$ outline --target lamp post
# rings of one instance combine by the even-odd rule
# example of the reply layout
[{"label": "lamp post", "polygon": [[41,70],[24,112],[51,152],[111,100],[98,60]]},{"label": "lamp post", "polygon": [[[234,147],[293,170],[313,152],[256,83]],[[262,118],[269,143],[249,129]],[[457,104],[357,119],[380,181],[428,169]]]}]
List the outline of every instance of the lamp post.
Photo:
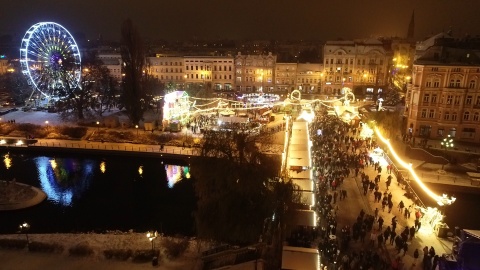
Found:
[{"label": "lamp post", "polygon": [[100,122],[98,120],[96,123],[97,127],[97,131],[99,131],[99,126]]},{"label": "lamp post", "polygon": [[[445,153],[445,158],[446,158],[448,162],[450,160],[447,157],[447,152],[448,148],[452,148],[454,146],[453,142],[453,138],[451,138],[451,135],[448,135],[446,138],[445,137],[441,143],[441,144],[444,149]],[[442,166],[442,171],[444,168],[444,163]]]},{"label": "lamp post", "polygon": [[138,127],[140,126],[136,125],[135,126],[137,133],[136,131],[137,134],[137,138],[138,136]]},{"label": "lamp post", "polygon": [[48,133],[48,131],[49,125],[48,127],[49,123],[49,121],[47,121],[49,120],[45,121],[46,129]]},{"label": "lamp post", "polygon": [[27,247],[29,243],[28,230],[30,229],[30,225],[28,223],[24,222],[24,223],[19,225],[19,228],[21,233],[25,233],[26,238],[27,242]]},{"label": "lamp post", "polygon": [[155,266],[158,262],[158,260],[155,255],[154,248],[154,243],[155,237],[156,239],[158,235],[157,231],[153,232],[147,232],[146,236],[149,241],[151,242],[152,248],[152,265],[154,265]]}]

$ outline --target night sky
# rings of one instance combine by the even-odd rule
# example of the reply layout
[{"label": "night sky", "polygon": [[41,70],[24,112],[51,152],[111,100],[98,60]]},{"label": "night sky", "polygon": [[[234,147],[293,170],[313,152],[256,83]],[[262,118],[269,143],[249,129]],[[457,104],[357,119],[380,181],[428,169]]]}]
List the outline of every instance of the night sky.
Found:
[{"label": "night sky", "polygon": [[127,18],[131,18],[143,37],[152,39],[183,40],[195,38],[202,39],[285,39],[327,40],[359,38],[374,36],[405,36],[412,11],[415,10],[415,35],[417,39],[446,30],[452,29],[455,36],[472,35],[480,34],[480,0],[285,0],[245,0],[241,1],[223,0],[0,0],[0,34],[10,34],[21,37],[32,24],[42,21],[53,21],[61,24],[73,33],[83,32],[88,38],[93,39],[102,34],[104,38],[118,40],[121,22]]}]

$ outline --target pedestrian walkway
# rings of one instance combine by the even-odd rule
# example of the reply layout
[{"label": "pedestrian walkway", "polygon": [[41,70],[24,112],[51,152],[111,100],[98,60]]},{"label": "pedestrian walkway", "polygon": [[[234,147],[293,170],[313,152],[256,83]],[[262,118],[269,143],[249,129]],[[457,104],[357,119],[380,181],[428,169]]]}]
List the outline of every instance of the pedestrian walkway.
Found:
[{"label": "pedestrian walkway", "polygon": [[[407,269],[422,269],[421,264],[421,259],[423,255],[422,249],[426,246],[430,247],[433,246],[437,255],[448,254],[452,253],[452,242],[446,239],[438,238],[433,228],[428,227],[424,224],[416,234],[414,238],[407,242],[408,246],[408,250],[404,256],[403,251],[399,252],[395,249],[395,246],[388,243],[382,248],[388,251],[391,261],[400,256],[402,261]],[[381,210],[381,202],[375,202],[373,194],[369,191],[365,197],[368,202],[369,211],[373,213],[375,209],[380,209],[379,214],[385,221],[384,227],[389,226],[393,217],[395,216],[398,222],[397,229],[397,235],[405,229],[414,226],[414,213],[411,213],[410,218],[405,218],[397,206],[399,205],[400,201],[403,201],[406,207],[414,203],[404,195],[406,192],[402,185],[398,184],[393,174],[391,174],[394,178],[388,190],[388,191],[392,193],[392,199],[394,207],[390,213],[385,208],[385,212]],[[385,168],[380,174],[380,190],[386,190],[386,186],[385,182],[389,174]],[[373,166],[365,167],[365,172],[371,179],[378,175],[378,173]],[[414,260],[413,254],[415,249],[420,250],[420,257],[417,261],[416,266],[413,266]],[[362,180],[358,177],[355,179],[357,183]]]}]

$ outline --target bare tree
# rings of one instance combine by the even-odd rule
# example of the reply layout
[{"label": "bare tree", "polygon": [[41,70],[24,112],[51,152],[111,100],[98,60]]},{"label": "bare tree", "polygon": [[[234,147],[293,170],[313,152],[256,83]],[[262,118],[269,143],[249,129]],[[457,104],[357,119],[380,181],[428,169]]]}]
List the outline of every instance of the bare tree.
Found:
[{"label": "bare tree", "polygon": [[139,33],[129,18],[123,22],[121,29],[121,37],[122,43],[121,50],[124,72],[123,91],[121,101],[127,111],[127,114],[130,120],[134,124],[138,124],[143,117],[143,114],[147,107],[145,103],[146,97],[144,90],[142,87],[142,80],[145,63],[145,57],[143,49],[143,43]]}]

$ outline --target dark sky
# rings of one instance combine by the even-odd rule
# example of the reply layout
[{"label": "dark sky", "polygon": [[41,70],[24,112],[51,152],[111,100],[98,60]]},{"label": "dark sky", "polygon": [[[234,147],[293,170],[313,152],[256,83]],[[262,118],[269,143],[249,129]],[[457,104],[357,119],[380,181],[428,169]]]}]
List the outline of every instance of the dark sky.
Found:
[{"label": "dark sky", "polygon": [[324,40],[342,38],[348,39],[375,36],[405,36],[412,11],[415,10],[415,37],[419,38],[451,28],[457,37],[468,33],[473,35],[480,34],[480,0],[242,0],[72,0],[0,0],[0,34],[10,34],[23,36],[24,32],[33,24],[42,21],[53,21],[63,25],[72,33],[83,32],[91,39],[101,34],[108,39],[119,39],[121,21],[130,17],[144,38],[173,40],[197,38],[201,39],[240,38],[269,39],[307,39]]}]

